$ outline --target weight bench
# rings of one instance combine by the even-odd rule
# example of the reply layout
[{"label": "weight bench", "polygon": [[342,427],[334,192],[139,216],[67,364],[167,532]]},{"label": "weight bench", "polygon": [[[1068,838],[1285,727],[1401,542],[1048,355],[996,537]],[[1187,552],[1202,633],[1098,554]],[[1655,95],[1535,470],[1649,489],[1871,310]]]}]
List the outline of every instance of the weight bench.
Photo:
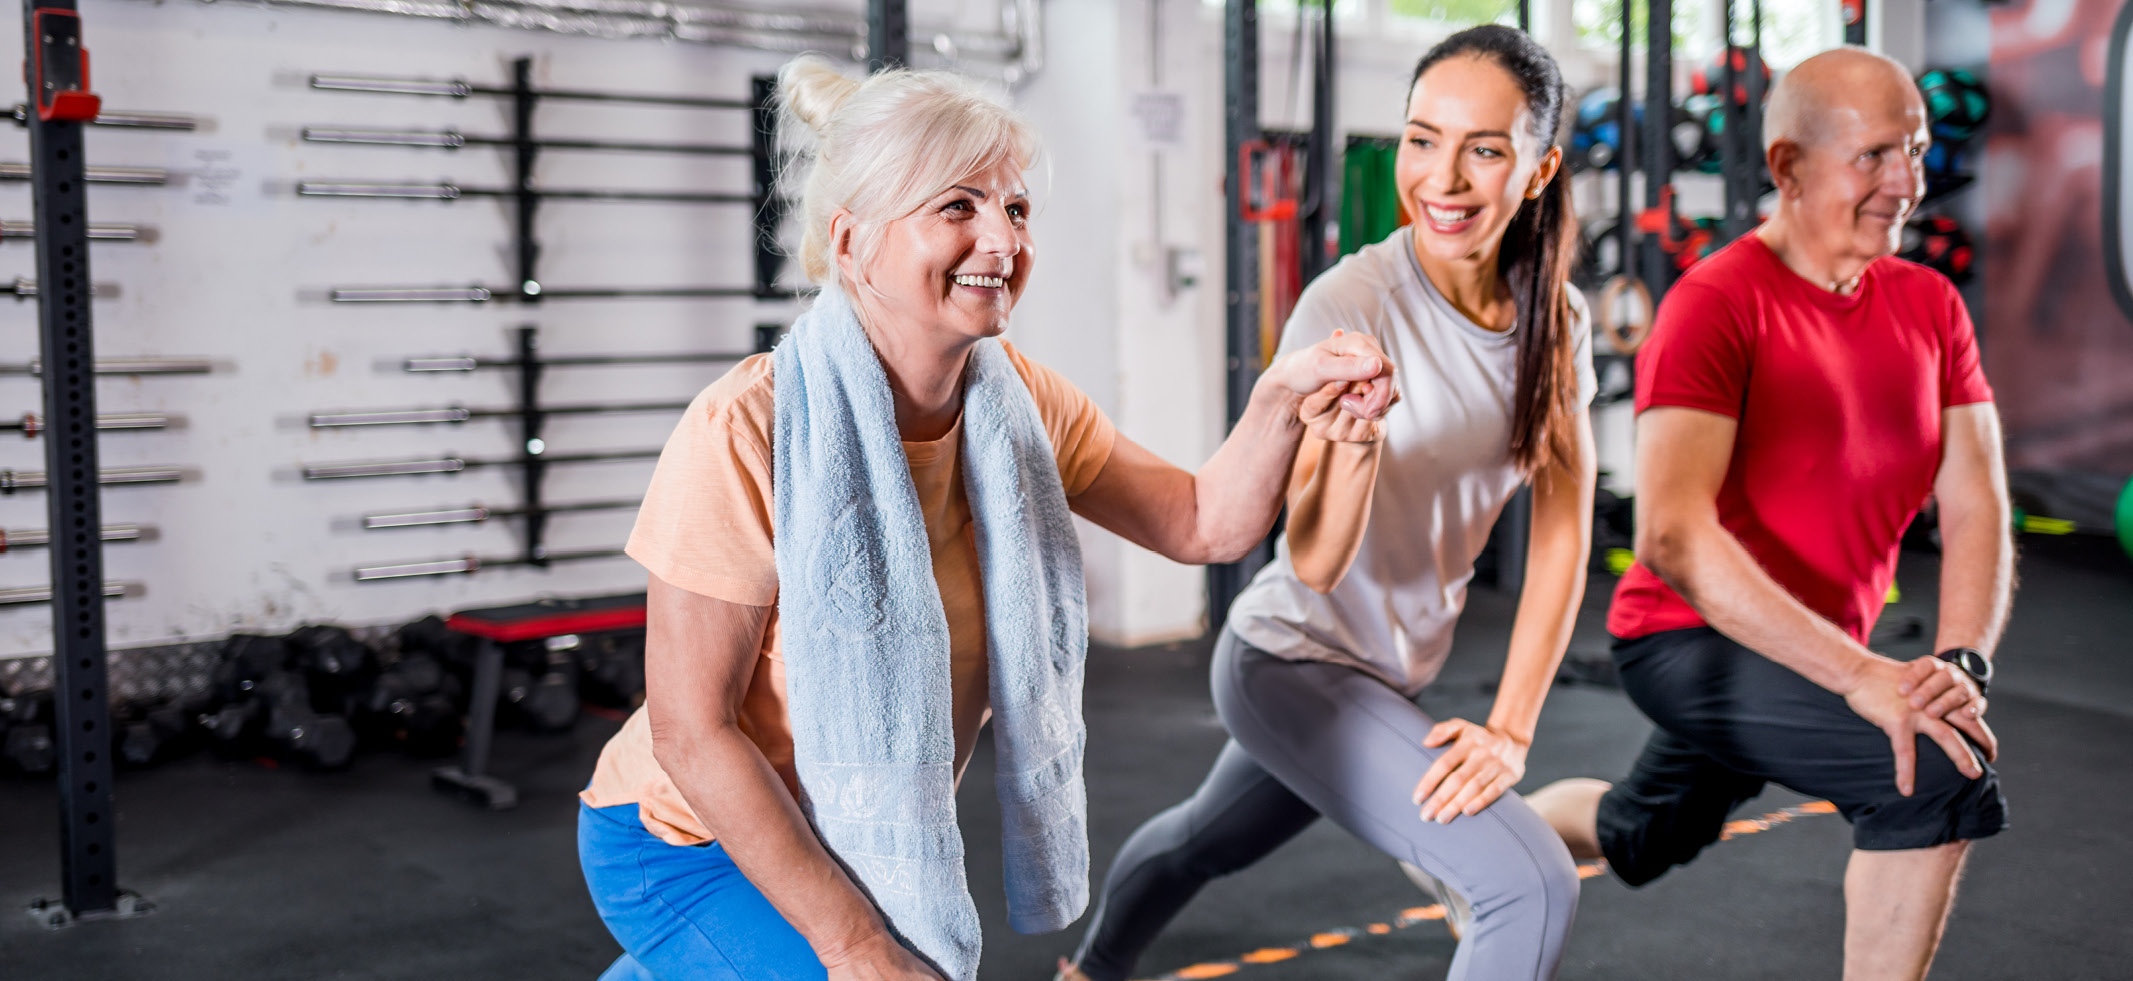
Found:
[{"label": "weight bench", "polygon": [[543,599],[531,603],[462,611],[452,614],[445,623],[448,629],[477,639],[470,709],[461,763],[436,768],[432,774],[432,787],[494,810],[510,809],[518,802],[517,788],[487,774],[506,644],[607,631],[642,628],[646,622],[646,593],[572,599]]}]

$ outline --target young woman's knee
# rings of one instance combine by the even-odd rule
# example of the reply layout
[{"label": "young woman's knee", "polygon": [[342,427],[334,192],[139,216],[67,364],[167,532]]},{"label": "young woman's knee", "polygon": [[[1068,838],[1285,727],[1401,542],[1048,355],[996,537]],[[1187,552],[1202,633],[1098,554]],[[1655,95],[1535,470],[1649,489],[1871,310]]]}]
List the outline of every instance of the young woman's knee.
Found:
[{"label": "young woman's knee", "polygon": [[[1507,825],[1499,847],[1492,850],[1502,859],[1488,874],[1500,884],[1489,902],[1475,895],[1477,916],[1490,908],[1536,913],[1545,918],[1550,930],[1558,933],[1567,929],[1579,895],[1580,880],[1576,864],[1558,838],[1550,834],[1543,836],[1521,832]],[[1479,819],[1489,819],[1485,812]]]}]

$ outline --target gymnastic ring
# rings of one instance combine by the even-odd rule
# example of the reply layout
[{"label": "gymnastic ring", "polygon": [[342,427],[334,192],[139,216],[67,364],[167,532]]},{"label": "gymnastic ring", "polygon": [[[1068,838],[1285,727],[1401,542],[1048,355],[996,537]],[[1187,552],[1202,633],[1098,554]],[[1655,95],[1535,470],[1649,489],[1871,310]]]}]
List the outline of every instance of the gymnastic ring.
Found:
[{"label": "gymnastic ring", "polygon": [[[1600,291],[1593,313],[1601,332],[1616,352],[1626,355],[1634,355],[1647,338],[1651,329],[1654,310],[1649,290],[1641,280],[1619,275],[1607,281]],[[1625,291],[1633,292],[1641,303],[1642,317],[1620,322],[1615,320],[1617,304]]]}]

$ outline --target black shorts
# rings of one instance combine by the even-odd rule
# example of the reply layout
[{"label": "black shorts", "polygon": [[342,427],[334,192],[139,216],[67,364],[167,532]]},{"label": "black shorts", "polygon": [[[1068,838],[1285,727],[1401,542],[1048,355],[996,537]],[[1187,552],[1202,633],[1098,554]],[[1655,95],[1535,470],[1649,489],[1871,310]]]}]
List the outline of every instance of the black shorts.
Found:
[{"label": "black shorts", "polygon": [[1990,836],[2006,828],[2005,804],[1995,772],[1988,764],[1978,780],[1963,775],[1936,742],[1919,736],[1914,794],[1904,798],[1894,784],[1894,758],[1886,734],[1850,710],[1843,698],[1706,627],[1667,631],[1615,643],[1613,652],[1625,693],[1658,726],[1629,775],[1603,797],[1598,814],[1599,842],[1612,870],[1629,885],[1641,885],[1690,859],[1719,837],[1734,810],[1759,794],[1767,781],[1832,802],[1853,827],[1855,847],[1865,850],[1914,849]]}]

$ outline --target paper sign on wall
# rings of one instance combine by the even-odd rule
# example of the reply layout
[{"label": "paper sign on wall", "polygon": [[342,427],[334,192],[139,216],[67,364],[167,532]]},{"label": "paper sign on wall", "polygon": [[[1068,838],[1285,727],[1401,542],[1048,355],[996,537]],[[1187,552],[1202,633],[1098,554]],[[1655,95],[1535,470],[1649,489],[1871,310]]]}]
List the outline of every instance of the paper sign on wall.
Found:
[{"label": "paper sign on wall", "polygon": [[1140,143],[1148,147],[1161,150],[1180,149],[1184,146],[1185,105],[1182,93],[1166,91],[1142,91],[1133,93],[1130,102],[1130,112],[1137,124],[1136,129]]}]

